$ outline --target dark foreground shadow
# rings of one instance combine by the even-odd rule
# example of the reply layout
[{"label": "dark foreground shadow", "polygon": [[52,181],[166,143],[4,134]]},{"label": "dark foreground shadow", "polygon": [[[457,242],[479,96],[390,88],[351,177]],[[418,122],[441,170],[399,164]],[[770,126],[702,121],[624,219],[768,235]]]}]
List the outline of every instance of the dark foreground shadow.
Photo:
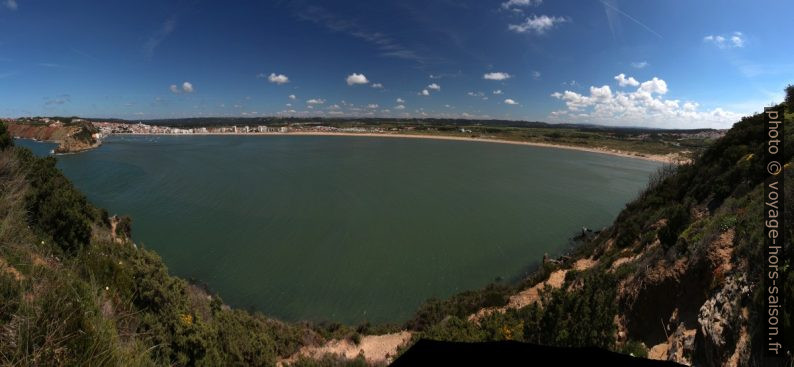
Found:
[{"label": "dark foreground shadow", "polygon": [[595,348],[568,348],[543,346],[512,341],[473,343],[444,342],[422,339],[415,344],[390,366],[452,366],[456,365],[477,366],[587,366],[591,365],[602,366],[683,366],[672,362],[643,359]]}]

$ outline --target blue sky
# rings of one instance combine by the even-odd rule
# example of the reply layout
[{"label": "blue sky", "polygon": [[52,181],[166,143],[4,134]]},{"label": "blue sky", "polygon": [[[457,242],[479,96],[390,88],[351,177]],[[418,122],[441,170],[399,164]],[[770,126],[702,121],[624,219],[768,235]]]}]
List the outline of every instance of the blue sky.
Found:
[{"label": "blue sky", "polygon": [[729,127],[739,116],[761,110],[764,105],[782,100],[784,86],[794,82],[794,52],[784,28],[785,15],[794,13],[794,3],[787,1],[562,0],[328,1],[78,1],[0,0],[0,116],[67,115],[137,119],[204,116],[348,116],[488,118],[663,127]]}]

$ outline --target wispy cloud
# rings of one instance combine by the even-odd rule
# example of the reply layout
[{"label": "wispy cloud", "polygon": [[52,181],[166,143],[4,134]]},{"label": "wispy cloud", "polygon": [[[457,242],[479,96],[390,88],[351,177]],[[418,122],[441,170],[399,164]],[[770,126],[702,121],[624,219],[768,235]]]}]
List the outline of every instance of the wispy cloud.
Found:
[{"label": "wispy cloud", "polygon": [[152,57],[156,49],[174,30],[176,26],[176,19],[170,18],[165,20],[159,29],[145,42],[143,47],[144,51],[144,55],[148,58]]},{"label": "wispy cloud", "polygon": [[650,64],[646,61],[640,61],[638,62],[633,62],[632,61],[631,66],[638,69],[642,69],[648,66]]},{"label": "wispy cloud", "polygon": [[561,17],[542,15],[541,16],[533,15],[531,17],[527,17],[523,23],[517,24],[511,24],[507,26],[509,30],[519,33],[532,33],[540,35],[551,29],[556,25],[562,23],[567,22],[568,18]]},{"label": "wispy cloud", "polygon": [[512,77],[513,76],[505,72],[491,72],[483,75],[483,79],[490,80],[500,81],[508,79]]},{"label": "wispy cloud", "polygon": [[[613,22],[617,22],[616,18],[610,16],[612,10],[613,11],[625,17],[633,22],[637,24],[652,34],[661,39],[663,39],[662,35],[652,29],[646,25],[630,15],[621,10],[615,5],[603,0],[600,1],[604,6],[607,11],[607,13],[610,23],[610,27],[613,27]],[[614,27],[613,32],[614,34]]]},{"label": "wispy cloud", "polygon": [[7,8],[13,11],[17,10],[18,9],[18,5],[16,1],[17,0],[5,0],[4,2],[3,0],[3,5]]},{"label": "wispy cloud", "polygon": [[354,20],[342,19],[324,8],[313,5],[307,7],[298,13],[298,17],[303,20],[309,21],[323,26],[332,31],[348,34],[348,35],[365,41],[376,47],[380,56],[411,60],[420,63],[425,63],[430,59],[421,55],[412,49],[402,44],[393,38],[380,32],[369,30]]},{"label": "wispy cloud", "polygon": [[35,64],[41,67],[52,68],[63,68],[64,66],[59,64],[53,63],[49,63],[41,62],[43,63],[39,63]]},{"label": "wispy cloud", "polygon": [[542,0],[509,0],[502,3],[501,6],[504,9],[509,9],[513,8],[520,7],[539,6],[542,2]]},{"label": "wispy cloud", "polygon": [[45,106],[60,105],[62,105],[70,102],[72,97],[68,94],[63,94],[52,98],[45,98]]}]

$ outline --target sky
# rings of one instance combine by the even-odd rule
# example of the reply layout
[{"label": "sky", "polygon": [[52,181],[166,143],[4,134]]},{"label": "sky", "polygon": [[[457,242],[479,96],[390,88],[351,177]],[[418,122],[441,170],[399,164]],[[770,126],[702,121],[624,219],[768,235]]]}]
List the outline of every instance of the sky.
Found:
[{"label": "sky", "polygon": [[0,0],[0,117],[71,115],[135,120],[211,116],[421,117],[518,120],[668,128],[728,128],[743,115],[761,111],[765,105],[782,101],[784,86],[794,82],[794,51],[784,25],[787,14],[794,14],[794,1],[575,0],[294,1],[90,1]]}]

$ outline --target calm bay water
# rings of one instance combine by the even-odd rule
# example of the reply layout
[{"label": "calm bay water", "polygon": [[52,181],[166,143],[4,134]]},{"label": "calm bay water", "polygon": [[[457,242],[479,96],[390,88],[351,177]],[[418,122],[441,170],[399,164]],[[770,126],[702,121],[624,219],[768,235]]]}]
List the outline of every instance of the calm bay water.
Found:
[{"label": "calm bay water", "polygon": [[[487,143],[385,138],[299,136],[212,136],[146,137],[111,137],[98,150],[58,157],[60,168],[92,202],[116,214],[133,216],[133,240],[160,253],[173,274],[204,281],[230,305],[255,309],[285,320],[330,320],[348,323],[406,320],[424,300],[482,287],[498,277],[515,278],[545,254],[558,255],[567,245],[567,239],[583,226],[598,228],[609,224],[626,203],[637,195],[659,163],[567,150]],[[36,142],[19,142],[47,153]]]}]

